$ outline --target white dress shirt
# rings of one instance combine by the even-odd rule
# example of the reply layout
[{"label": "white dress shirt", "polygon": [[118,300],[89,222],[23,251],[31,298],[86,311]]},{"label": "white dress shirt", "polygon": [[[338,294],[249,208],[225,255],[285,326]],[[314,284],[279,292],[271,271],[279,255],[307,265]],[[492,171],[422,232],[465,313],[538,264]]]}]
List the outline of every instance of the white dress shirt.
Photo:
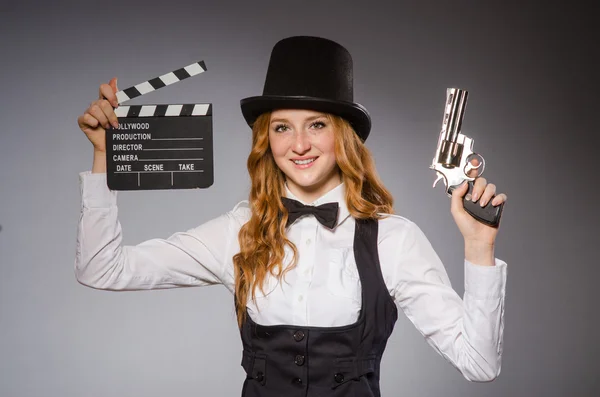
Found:
[{"label": "white dress shirt", "polygon": [[[504,307],[506,276],[506,263],[496,258],[494,266],[481,266],[464,261],[465,291],[463,300],[452,288],[446,270],[427,239],[417,225],[402,216],[390,215],[379,221],[378,248],[381,269],[386,286],[397,305],[432,346],[470,381],[490,381],[500,374],[504,320]],[[251,217],[247,201],[242,201],[230,211],[190,230],[176,233],[165,239],[152,239],[133,246],[122,246],[121,229],[117,214],[117,192],[107,188],[106,174],[96,174],[86,171],[79,174],[81,197],[81,214],[78,226],[75,267],[76,278],[83,285],[105,290],[140,290],[223,284],[230,292],[234,293],[234,276],[233,257],[239,250],[238,231]],[[299,254],[297,266],[287,273],[282,284],[273,276],[267,278],[263,293],[258,289],[256,302],[247,302],[249,314],[256,323],[267,325],[281,324],[330,327],[355,323],[361,308],[361,287],[353,251],[355,220],[349,213],[344,198],[344,184],[340,184],[310,205],[318,205],[329,202],[339,202],[338,225],[332,230],[321,225],[314,216],[303,216],[287,228],[287,236],[297,247]],[[291,249],[286,246],[284,264],[291,260]],[[287,197],[299,200],[287,189]]]}]

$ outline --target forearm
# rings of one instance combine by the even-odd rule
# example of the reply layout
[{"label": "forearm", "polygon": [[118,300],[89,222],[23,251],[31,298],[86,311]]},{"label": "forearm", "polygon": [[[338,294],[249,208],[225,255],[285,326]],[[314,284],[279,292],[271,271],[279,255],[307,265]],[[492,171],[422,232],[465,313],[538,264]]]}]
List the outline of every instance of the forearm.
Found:
[{"label": "forearm", "polygon": [[[118,220],[118,212],[116,200],[116,192],[110,191],[106,186],[106,179],[104,175],[92,175],[102,173],[101,167],[91,174],[85,173],[80,173],[80,184],[82,204],[78,225],[77,236],[75,271],[75,276],[80,283],[94,288],[116,290],[141,288],[141,285],[137,286],[131,285],[140,277],[134,277],[131,271],[131,267],[126,262],[127,256],[123,254],[121,245],[122,241],[122,235],[121,226]],[[102,167],[102,156],[94,154],[94,166],[98,165]]]},{"label": "forearm", "polygon": [[106,162],[106,152],[102,152],[94,151],[93,164],[92,169],[92,173],[106,173],[107,169]]},{"label": "forearm", "polygon": [[495,266],[494,245],[491,245],[479,242],[474,242],[465,240],[465,259],[470,262],[477,265],[488,266]]}]

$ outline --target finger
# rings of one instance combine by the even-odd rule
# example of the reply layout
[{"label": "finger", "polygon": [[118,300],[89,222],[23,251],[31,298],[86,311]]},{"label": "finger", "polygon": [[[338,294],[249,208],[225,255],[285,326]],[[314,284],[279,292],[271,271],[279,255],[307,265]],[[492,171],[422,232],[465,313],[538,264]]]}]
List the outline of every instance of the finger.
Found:
[{"label": "finger", "polygon": [[118,106],[118,102],[116,97],[115,92],[112,87],[108,84],[102,84],[99,89],[99,99],[107,99],[113,107],[117,107]]},{"label": "finger", "polygon": [[471,178],[476,178],[479,174],[480,173],[478,167],[480,163],[479,159],[477,157],[473,157],[469,162],[472,167],[476,167],[467,172],[467,176],[468,176]]},{"label": "finger", "polygon": [[116,77],[115,77],[110,80],[109,84],[113,90],[114,93],[118,92],[117,79]]},{"label": "finger", "polygon": [[93,129],[97,128],[99,124],[98,120],[88,113],[84,113],[84,114],[78,117],[78,124],[80,128],[80,129],[84,130],[89,128]]},{"label": "finger", "polygon": [[472,197],[472,201],[475,202],[480,198],[484,191],[487,183],[486,179],[482,177],[479,177],[474,180],[474,185],[472,193],[471,192]]},{"label": "finger", "polygon": [[492,205],[495,206],[499,205],[507,201],[507,195],[503,193],[502,194],[495,195],[497,196],[492,200]]},{"label": "finger", "polygon": [[492,199],[496,191],[496,187],[494,184],[488,183],[490,184],[487,184],[483,193],[479,201],[479,204],[483,207]]},{"label": "finger", "polygon": [[464,209],[463,199],[468,190],[468,183],[465,181],[458,187],[453,190],[451,200],[451,212],[455,213],[459,213],[460,211]]},{"label": "finger", "polygon": [[100,102],[99,100],[99,105],[108,120],[113,127],[117,128],[118,126],[118,120],[113,108],[111,104],[106,100],[101,100]]},{"label": "finger", "polygon": [[100,124],[101,125],[105,128],[109,128],[109,123],[108,119],[103,111],[100,107],[95,101],[88,109],[87,112],[88,113],[92,116],[97,119]]}]

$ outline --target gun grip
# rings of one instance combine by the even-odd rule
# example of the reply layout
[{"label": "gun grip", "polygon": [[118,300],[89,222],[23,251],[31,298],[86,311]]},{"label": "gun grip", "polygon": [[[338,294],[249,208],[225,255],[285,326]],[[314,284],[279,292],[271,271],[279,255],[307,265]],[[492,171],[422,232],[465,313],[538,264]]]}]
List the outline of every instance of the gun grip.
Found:
[{"label": "gun grip", "polygon": [[463,199],[464,208],[469,214],[479,221],[493,227],[498,227],[504,204],[504,203],[497,206],[492,205],[492,199],[483,207],[480,206],[479,202],[474,202],[470,200],[470,198],[474,186],[473,181],[468,181],[468,191]]}]

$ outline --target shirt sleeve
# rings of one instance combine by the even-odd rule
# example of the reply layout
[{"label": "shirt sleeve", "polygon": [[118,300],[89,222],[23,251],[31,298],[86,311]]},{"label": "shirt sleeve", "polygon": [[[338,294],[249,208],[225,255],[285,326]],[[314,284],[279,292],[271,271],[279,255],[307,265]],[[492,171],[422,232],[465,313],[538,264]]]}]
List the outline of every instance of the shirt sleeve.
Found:
[{"label": "shirt sleeve", "polygon": [[95,174],[88,171],[79,174],[81,198],[81,211],[78,225],[74,271],[77,280],[82,284],[96,289],[113,290],[142,290],[222,284],[232,284],[231,271],[225,267],[232,262],[226,259],[232,238],[236,237],[234,214],[229,212],[190,230],[176,233],[165,239],[155,238],[136,245],[122,245],[122,229],[118,219],[117,192],[108,188],[105,173]]},{"label": "shirt sleeve", "polygon": [[433,348],[456,368],[467,380],[481,382],[493,380],[500,374],[504,323],[504,310],[506,275],[506,263],[495,258],[495,266],[482,266],[465,261],[465,291],[463,300],[453,289],[444,266],[426,237],[416,224],[409,222],[407,231],[396,251],[393,295],[397,304]]}]

